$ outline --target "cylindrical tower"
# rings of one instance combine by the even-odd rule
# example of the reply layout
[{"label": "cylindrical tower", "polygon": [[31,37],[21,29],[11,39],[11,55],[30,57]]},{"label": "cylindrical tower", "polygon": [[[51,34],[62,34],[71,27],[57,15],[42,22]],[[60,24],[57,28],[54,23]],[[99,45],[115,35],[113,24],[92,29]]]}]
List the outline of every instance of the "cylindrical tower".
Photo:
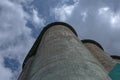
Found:
[{"label": "cylindrical tower", "polygon": [[101,45],[95,41],[94,40],[86,39],[81,41],[83,42],[83,43],[94,56],[103,66],[107,71],[108,72],[113,68],[116,63],[117,62],[113,60],[110,56],[105,53]]},{"label": "cylindrical tower", "polygon": [[93,56],[84,46],[80,40],[79,40],[75,31],[71,26],[65,23],[61,22],[56,22],[46,26],[42,31],[40,35],[33,46],[26,58],[23,65],[23,70],[19,78],[19,80],[111,80],[104,70],[101,67],[99,63]]}]

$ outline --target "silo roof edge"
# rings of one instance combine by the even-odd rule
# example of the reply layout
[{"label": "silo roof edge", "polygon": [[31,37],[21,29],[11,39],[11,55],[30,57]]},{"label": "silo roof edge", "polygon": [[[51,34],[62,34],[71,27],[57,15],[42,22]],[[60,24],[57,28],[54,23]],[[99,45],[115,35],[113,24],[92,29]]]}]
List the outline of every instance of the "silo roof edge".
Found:
[{"label": "silo roof edge", "polygon": [[25,65],[25,64],[29,58],[35,55],[36,53],[36,51],[40,43],[45,32],[50,28],[55,25],[62,25],[68,28],[77,36],[78,36],[76,32],[73,27],[66,23],[62,22],[54,22],[49,24],[45,27],[44,27],[40,34],[33,45],[28,54],[24,60],[22,67],[23,69]]},{"label": "silo roof edge", "polygon": [[94,44],[104,51],[103,47],[97,42],[94,40],[89,39],[80,40],[83,42],[81,43],[90,43]]}]

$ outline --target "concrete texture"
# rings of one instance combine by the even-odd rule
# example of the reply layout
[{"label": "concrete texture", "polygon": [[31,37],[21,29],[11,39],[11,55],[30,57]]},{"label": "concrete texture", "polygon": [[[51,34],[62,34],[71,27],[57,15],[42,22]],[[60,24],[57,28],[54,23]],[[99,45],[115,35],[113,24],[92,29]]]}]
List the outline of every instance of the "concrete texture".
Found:
[{"label": "concrete texture", "polygon": [[95,41],[91,40],[82,40],[82,41],[84,44],[92,54],[99,62],[100,64],[101,62],[101,64],[105,69],[105,71],[106,69],[108,73],[112,68],[113,68],[116,63],[116,61],[114,60],[108,55],[104,52],[102,46],[101,48],[100,44]]},{"label": "concrete texture", "polygon": [[29,80],[29,77],[28,77],[31,70],[32,63],[34,58],[34,56],[30,57],[26,63],[26,64],[23,69],[20,75],[18,80]]},{"label": "concrete texture", "polygon": [[[34,55],[30,56],[26,59],[24,63],[23,70],[18,80],[111,80],[104,70],[105,69],[101,68],[100,64],[88,50],[84,46],[72,30],[67,27],[65,27],[65,25],[59,23],[59,24],[54,25],[47,30],[46,30],[41,39],[39,45],[36,49],[36,53]],[[31,58],[32,56],[32,59],[28,59]]]}]

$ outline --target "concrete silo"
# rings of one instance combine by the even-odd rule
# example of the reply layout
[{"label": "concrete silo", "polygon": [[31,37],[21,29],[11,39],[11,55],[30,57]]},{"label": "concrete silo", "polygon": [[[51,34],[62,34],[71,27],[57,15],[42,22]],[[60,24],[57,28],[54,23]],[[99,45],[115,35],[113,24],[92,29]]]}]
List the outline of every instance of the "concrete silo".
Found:
[{"label": "concrete silo", "polygon": [[23,69],[20,76],[18,80],[111,80],[105,71],[101,66],[100,64],[87,48],[86,48],[78,37],[74,29],[69,25],[65,23],[61,22],[56,22],[48,25],[44,28],[37,39],[35,43],[28,54],[24,61],[23,65]]},{"label": "concrete silo", "polygon": [[87,39],[83,40],[82,41],[85,46],[92,54],[99,62],[100,64],[101,62],[101,64],[105,69],[108,73],[112,68],[113,68],[116,63],[116,61],[112,59],[109,55],[104,52],[104,50],[101,45],[97,42],[93,40]]}]

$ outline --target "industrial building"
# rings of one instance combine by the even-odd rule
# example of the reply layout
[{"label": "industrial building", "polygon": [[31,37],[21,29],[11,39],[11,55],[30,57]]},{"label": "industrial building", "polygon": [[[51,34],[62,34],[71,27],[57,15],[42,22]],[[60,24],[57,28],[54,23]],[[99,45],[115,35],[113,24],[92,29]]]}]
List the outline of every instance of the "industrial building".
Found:
[{"label": "industrial building", "polygon": [[113,80],[109,74],[109,73],[114,67],[118,62],[104,52],[104,50],[100,44],[93,40],[88,40],[90,39],[83,40],[79,39],[77,34],[73,27],[66,23],[62,22],[56,22],[49,24],[46,27],[45,26],[35,42],[25,59],[23,63],[22,71],[18,79],[19,80]]}]

